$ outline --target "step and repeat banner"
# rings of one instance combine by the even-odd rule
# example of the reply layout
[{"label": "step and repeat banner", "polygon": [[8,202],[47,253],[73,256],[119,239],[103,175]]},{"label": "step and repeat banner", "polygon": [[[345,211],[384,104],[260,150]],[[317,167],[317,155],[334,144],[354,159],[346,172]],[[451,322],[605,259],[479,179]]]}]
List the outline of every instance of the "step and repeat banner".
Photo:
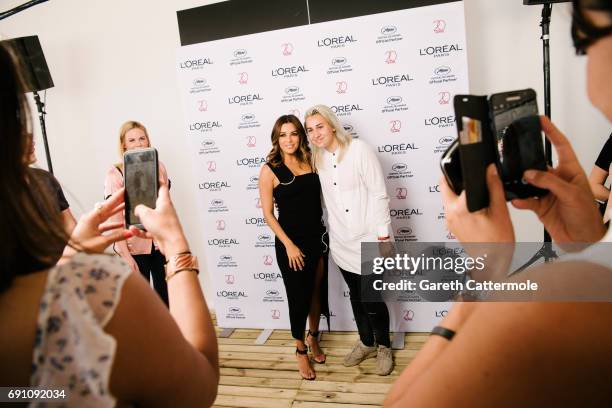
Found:
[{"label": "step and repeat banner", "polygon": [[[455,239],[446,229],[439,187],[439,157],[456,135],[452,104],[453,95],[468,91],[468,79],[463,2],[454,2],[297,27],[181,47],[178,53],[177,68],[185,118],[184,127],[190,146],[190,160],[199,181],[194,188],[197,194],[204,242],[205,263],[215,287],[214,304],[219,327],[289,329],[289,320],[285,291],[275,258],[274,235],[263,219],[258,189],[258,174],[271,147],[270,136],[273,124],[280,115],[291,113],[303,120],[305,110],[318,102],[330,106],[353,137],[366,141],[377,153],[387,182],[393,230],[397,241],[447,241]],[[392,331],[428,331],[447,311],[448,303],[391,303],[390,307]],[[336,266],[330,261],[330,284],[329,299],[333,330],[355,330],[347,289]]]}]

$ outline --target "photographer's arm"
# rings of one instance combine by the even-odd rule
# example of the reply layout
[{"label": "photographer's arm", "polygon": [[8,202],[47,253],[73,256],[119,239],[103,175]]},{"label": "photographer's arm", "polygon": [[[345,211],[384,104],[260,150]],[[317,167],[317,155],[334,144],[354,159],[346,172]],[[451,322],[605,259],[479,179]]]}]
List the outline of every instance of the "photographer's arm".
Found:
[{"label": "photographer's arm", "polygon": [[[431,365],[440,355],[445,348],[450,344],[449,340],[437,335],[431,335],[427,341],[415,357],[401,374],[399,378],[393,385],[384,402],[385,407],[391,406],[400,400],[405,393],[407,388],[424,372],[428,369]],[[441,321],[440,326],[455,332],[460,331],[464,323],[472,313],[477,303],[471,303],[461,302],[455,304],[449,312],[448,316]]]}]

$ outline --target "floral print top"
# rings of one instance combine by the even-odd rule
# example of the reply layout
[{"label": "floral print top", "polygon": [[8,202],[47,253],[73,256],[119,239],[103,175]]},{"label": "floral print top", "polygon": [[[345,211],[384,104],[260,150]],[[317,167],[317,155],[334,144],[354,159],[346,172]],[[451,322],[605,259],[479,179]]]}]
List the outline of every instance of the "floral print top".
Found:
[{"label": "floral print top", "polygon": [[[48,274],[45,291],[41,299],[33,355],[30,385],[64,389],[67,397],[60,405],[56,400],[48,405],[71,407],[113,407],[117,401],[109,392],[109,381],[116,348],[116,340],[108,334],[103,329],[112,317],[119,300],[123,285],[130,272],[129,267],[117,256],[76,254],[69,263],[52,268]],[[31,408],[47,406],[42,400],[30,403]]]}]

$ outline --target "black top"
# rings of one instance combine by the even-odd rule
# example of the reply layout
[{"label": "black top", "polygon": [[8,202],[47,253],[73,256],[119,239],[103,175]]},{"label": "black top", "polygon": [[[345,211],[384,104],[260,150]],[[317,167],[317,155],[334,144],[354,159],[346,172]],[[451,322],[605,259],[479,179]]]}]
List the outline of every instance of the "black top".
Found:
[{"label": "black top", "polygon": [[611,134],[602,149],[595,163],[596,166],[607,172],[609,171],[609,168],[612,161],[612,134]]},{"label": "black top", "polygon": [[66,199],[62,189],[56,178],[50,173],[42,169],[35,168],[31,168],[31,173],[46,191],[38,192],[39,194],[48,195],[58,211],[61,212],[69,208],[69,204]]},{"label": "black top", "polygon": [[297,176],[294,175],[288,167],[284,164],[274,167],[267,163],[280,182],[280,184],[274,188],[273,195],[277,205],[279,214],[278,220],[285,233],[292,238],[299,236],[321,235],[324,231],[324,227],[322,221],[322,213],[320,193],[321,187],[318,175],[312,172]]}]

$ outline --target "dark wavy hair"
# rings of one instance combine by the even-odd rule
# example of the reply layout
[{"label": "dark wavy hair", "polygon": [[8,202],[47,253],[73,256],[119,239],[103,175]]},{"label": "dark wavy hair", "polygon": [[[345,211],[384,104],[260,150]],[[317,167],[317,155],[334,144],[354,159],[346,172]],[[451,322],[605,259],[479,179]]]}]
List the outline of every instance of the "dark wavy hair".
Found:
[{"label": "dark wavy hair", "polygon": [[[573,0],[573,12],[571,32],[575,48],[577,54],[582,55],[586,53],[586,49],[597,40],[612,34],[612,1],[608,0]],[[608,26],[604,27],[596,27],[584,14],[584,10],[603,12],[607,12],[610,19]]]},{"label": "dark wavy hair", "polygon": [[276,120],[271,133],[271,138],[272,148],[267,157],[267,162],[274,167],[278,167],[283,161],[282,152],[279,145],[279,140],[281,128],[284,124],[291,123],[296,127],[300,140],[299,148],[296,150],[295,155],[301,163],[306,163],[310,165],[311,161],[311,152],[303,125],[295,115],[283,115]]},{"label": "dark wavy hair", "polygon": [[31,122],[29,108],[25,94],[18,61],[8,46],[0,43],[0,147],[0,233],[0,294],[8,289],[16,276],[44,270],[54,265],[60,257],[68,237],[62,225],[60,217],[50,200],[42,183],[32,173],[28,165],[28,157],[31,144],[29,133]]}]

